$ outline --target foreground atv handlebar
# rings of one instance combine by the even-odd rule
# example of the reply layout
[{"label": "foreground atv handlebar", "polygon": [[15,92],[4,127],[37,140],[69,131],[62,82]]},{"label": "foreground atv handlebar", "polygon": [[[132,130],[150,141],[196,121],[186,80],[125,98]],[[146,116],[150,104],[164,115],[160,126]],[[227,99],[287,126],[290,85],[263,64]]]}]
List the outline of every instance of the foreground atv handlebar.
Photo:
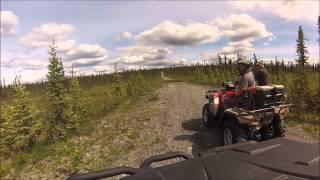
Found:
[{"label": "foreground atv handlebar", "polygon": [[138,173],[138,169],[137,168],[125,167],[116,167],[118,168],[114,168],[97,171],[88,173],[78,174],[72,175],[66,180],[92,180],[104,178],[112,177],[124,174],[131,175]]},{"label": "foreground atv handlebar", "polygon": [[151,164],[157,162],[171,159],[176,158],[182,158],[186,160],[189,159],[193,158],[192,156],[186,153],[182,152],[172,152],[164,154],[160,155],[157,155],[150,157],[141,163],[140,168],[149,167],[150,167]]},{"label": "foreground atv handlebar", "polygon": [[[97,171],[88,173],[78,174],[73,175],[68,178],[67,180],[92,180],[112,177],[125,174],[128,175],[133,175],[137,173],[139,169],[138,168],[124,167],[117,167],[119,168],[114,168]],[[193,158],[192,156],[186,153],[182,152],[169,152],[169,153],[158,155],[152,156],[148,158],[144,161],[141,163],[140,168],[144,168],[149,167],[151,168],[150,164],[155,163],[161,161],[168,160],[176,158],[182,158],[186,160],[189,159]]]}]

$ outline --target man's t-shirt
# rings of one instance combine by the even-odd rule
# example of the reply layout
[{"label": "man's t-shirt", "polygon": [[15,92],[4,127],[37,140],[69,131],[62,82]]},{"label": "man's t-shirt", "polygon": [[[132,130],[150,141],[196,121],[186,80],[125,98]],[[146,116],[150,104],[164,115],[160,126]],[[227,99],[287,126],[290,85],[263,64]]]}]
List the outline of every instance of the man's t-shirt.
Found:
[{"label": "man's t-shirt", "polygon": [[255,87],[255,78],[252,72],[250,71],[248,72],[242,76],[240,80],[238,89],[245,90],[245,92],[248,88],[252,87]]}]

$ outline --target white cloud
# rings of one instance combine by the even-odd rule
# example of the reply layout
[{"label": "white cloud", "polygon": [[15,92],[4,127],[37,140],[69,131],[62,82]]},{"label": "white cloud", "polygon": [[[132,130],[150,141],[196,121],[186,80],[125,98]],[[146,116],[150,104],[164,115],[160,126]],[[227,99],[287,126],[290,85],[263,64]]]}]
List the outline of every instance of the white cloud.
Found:
[{"label": "white cloud", "polygon": [[67,75],[72,75],[72,73],[75,77],[76,76],[80,75],[80,68],[69,67],[65,68],[67,67],[64,68],[65,73],[69,74]]},{"label": "white cloud", "polygon": [[107,50],[96,44],[95,45],[85,44],[80,44],[77,46],[72,46],[74,47],[65,53],[65,58],[66,60],[85,59],[98,58],[102,57],[107,58],[108,53]]},{"label": "white cloud", "polygon": [[285,19],[290,21],[295,20],[306,20],[314,22],[316,21],[318,16],[319,16],[319,2],[315,0],[315,1],[309,0],[311,1],[295,0],[278,0],[276,1],[229,1],[231,5],[235,8],[239,10],[247,11],[262,12],[270,14],[271,13]]},{"label": "white cloud", "polygon": [[1,67],[9,68],[13,66],[12,65],[13,61],[8,58],[4,57],[1,57]]},{"label": "white cloud", "polygon": [[172,49],[167,47],[151,46],[147,46],[135,45],[135,46],[123,48],[119,48],[118,50],[119,52],[119,56],[117,61],[123,68],[121,69],[127,69],[123,67],[125,66],[129,66],[134,68],[138,67],[140,68],[145,67],[143,68],[154,67],[164,67],[162,66],[181,64],[185,63],[186,61],[184,58],[172,55]]},{"label": "white cloud", "polygon": [[21,76],[21,81],[24,82],[28,82],[33,83],[37,81],[42,81],[46,79],[47,69],[41,69],[37,70],[24,70],[18,73],[18,74],[16,75]]},{"label": "white cloud", "polygon": [[1,60],[1,66],[7,68],[19,68],[23,70],[34,70],[45,69],[48,62],[43,60],[44,59],[38,58],[29,57],[25,56],[27,57],[17,57],[13,59],[8,60],[10,59],[3,57]]},{"label": "white cloud", "polygon": [[320,57],[318,56],[310,56],[307,62],[310,64],[319,64],[320,62]]},{"label": "white cloud", "polygon": [[203,60],[208,63],[214,62],[217,62],[218,60],[218,55],[216,53],[212,52],[201,52],[200,55],[202,62]]},{"label": "white cloud", "polygon": [[151,60],[164,59],[168,57],[172,52],[169,48],[165,47],[159,47],[145,46],[141,46],[137,45],[132,47],[120,48],[118,49],[120,53],[121,57],[135,57],[132,59],[136,61],[139,60],[144,60],[146,61]]},{"label": "white cloud", "polygon": [[[270,32],[269,32],[264,24],[246,14],[232,14],[224,18],[217,18],[211,21],[205,23],[193,22],[185,24],[185,25],[174,23],[170,21],[165,21],[150,29],[142,32],[135,37],[138,47],[142,47],[149,46],[153,47],[158,46],[163,47],[190,46],[216,42],[223,37],[227,37],[229,41],[226,46],[222,49],[220,53],[233,54],[242,53],[242,54],[254,51],[252,43],[257,40],[261,39],[265,39],[270,42],[276,37]],[[141,62],[145,61],[146,57],[143,52],[136,48],[131,52],[137,52],[133,55],[127,56],[123,56],[124,62],[130,61],[133,62]],[[149,47],[148,51],[151,51]]]},{"label": "white cloud", "polygon": [[218,18],[210,22],[216,26],[222,31],[223,35],[227,37],[229,41],[226,47],[224,47],[220,53],[225,54],[235,54],[239,53],[243,54],[248,53],[254,51],[253,47],[252,42],[259,39],[263,39],[267,38],[268,41],[272,41],[275,37],[272,33],[267,30],[265,25],[250,16],[246,14],[232,14],[225,18]]},{"label": "white cloud", "polygon": [[219,40],[221,35],[217,28],[208,24],[202,23],[188,23],[184,25],[177,24],[170,21],[165,21],[160,24],[156,26],[149,30],[145,31],[134,37],[138,44],[147,45],[151,45],[156,46],[154,45],[185,46],[190,46],[200,44],[211,43],[215,42]]},{"label": "white cloud", "polygon": [[265,25],[246,14],[231,14],[229,17],[225,18],[218,18],[211,23],[219,27],[225,36],[227,36],[230,40],[231,41],[242,41],[244,40],[249,41],[253,41],[257,39],[268,38],[272,38],[273,34],[267,30]]},{"label": "white cloud", "polygon": [[104,73],[108,73],[113,72],[114,68],[110,66],[105,66],[97,65],[99,66],[94,66],[94,71],[97,72]]},{"label": "white cloud", "polygon": [[48,63],[49,62],[42,60],[44,59],[33,58],[31,59],[20,59],[14,62],[14,66],[22,68],[24,70],[37,70],[46,69],[46,67]]},{"label": "white cloud", "polygon": [[1,35],[12,35],[17,33],[18,28],[19,24],[19,20],[17,16],[10,11],[2,11],[0,12],[1,28]]},{"label": "white cloud", "polygon": [[253,48],[251,43],[247,41],[242,41],[238,42],[228,42],[227,46],[221,49],[223,50],[219,53],[221,54],[225,54],[232,55],[240,53],[241,54],[246,54],[254,51],[255,49]]},{"label": "white cloud", "polygon": [[68,24],[47,23],[45,23],[38,27],[34,28],[33,28],[32,32],[29,33],[23,36],[18,39],[18,43],[23,46],[30,48],[47,48],[48,46],[52,41],[54,38],[57,42],[57,44],[61,43],[62,44],[72,44],[72,42],[71,41],[67,42],[63,42],[68,38],[71,33],[75,31],[75,29],[72,25]]},{"label": "white cloud", "polygon": [[114,40],[120,41],[123,40],[128,40],[133,38],[133,34],[129,32],[124,32],[114,38]]},{"label": "white cloud", "polygon": [[56,42],[57,50],[58,52],[65,53],[68,51],[72,50],[72,49],[76,48],[76,41],[74,40],[67,40],[63,41],[60,41]]},{"label": "white cloud", "polygon": [[101,58],[97,58],[81,59],[77,59],[67,63],[66,64],[67,67],[71,67],[72,65],[77,68],[80,67],[89,67],[98,65],[105,61],[108,58],[104,57],[99,57]]},{"label": "white cloud", "polygon": [[72,64],[76,67],[80,67],[93,66],[103,62],[108,58],[108,51],[104,48],[96,44],[84,44],[86,43],[79,44],[73,39],[69,39],[70,34],[76,30],[73,25],[68,24],[46,23],[40,26],[35,28],[29,33],[19,38],[18,43],[23,46],[33,49],[47,49],[49,44],[51,44],[54,38],[56,42],[55,45],[59,54],[58,54],[62,59],[66,68],[71,68]]}]

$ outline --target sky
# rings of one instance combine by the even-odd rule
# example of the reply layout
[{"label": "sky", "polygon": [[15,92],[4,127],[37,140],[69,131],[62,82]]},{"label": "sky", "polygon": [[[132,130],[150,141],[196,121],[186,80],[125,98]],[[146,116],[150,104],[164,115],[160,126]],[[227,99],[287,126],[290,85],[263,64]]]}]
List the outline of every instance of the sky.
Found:
[{"label": "sky", "polygon": [[122,70],[141,68],[150,68],[201,62],[216,63],[218,55],[234,58],[237,53],[252,58],[254,53],[262,60],[267,61],[276,57],[286,62],[294,62],[296,55],[295,48],[299,24],[303,29],[307,40],[306,44],[309,52],[309,63],[319,63],[319,47],[317,27],[317,19],[319,15],[319,1],[308,0],[240,1],[108,1],[78,1],[74,0],[70,1],[17,1],[1,0],[1,80],[8,84],[12,82],[16,76],[20,77],[22,82],[34,82],[46,79],[48,60],[48,47],[54,38],[59,57],[61,57],[67,75],[70,75],[73,66],[73,73],[84,75],[113,72],[115,64]]}]

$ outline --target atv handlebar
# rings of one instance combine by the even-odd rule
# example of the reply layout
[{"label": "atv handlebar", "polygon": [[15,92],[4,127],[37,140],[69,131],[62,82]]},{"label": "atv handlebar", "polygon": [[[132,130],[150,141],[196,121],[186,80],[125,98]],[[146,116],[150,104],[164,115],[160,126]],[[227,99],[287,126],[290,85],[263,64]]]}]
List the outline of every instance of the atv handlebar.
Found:
[{"label": "atv handlebar", "polygon": [[[88,173],[78,174],[71,175],[67,180],[92,180],[112,177],[125,174],[128,175],[133,175],[137,173],[139,169],[138,168],[124,167],[118,167],[116,168],[106,169],[99,171],[92,172]],[[158,155],[152,156],[148,158],[144,161],[141,163],[140,168],[144,168],[148,167],[151,168],[150,164],[157,162],[171,159],[176,158],[182,158],[186,160],[191,159],[194,157],[184,152],[169,152],[169,153]]]},{"label": "atv handlebar", "polygon": [[184,152],[172,152],[168,153],[159,155],[157,155],[150,157],[141,163],[140,168],[149,167],[150,167],[151,164],[157,162],[171,159],[176,158],[182,158],[186,160],[189,159],[193,158],[192,156]]},{"label": "atv handlebar", "polygon": [[131,175],[138,173],[138,169],[137,168],[127,167],[118,167],[116,168],[106,169],[98,171],[88,173],[78,174],[71,175],[71,176],[66,179],[68,180],[94,180],[104,178],[111,177],[124,174]]}]

